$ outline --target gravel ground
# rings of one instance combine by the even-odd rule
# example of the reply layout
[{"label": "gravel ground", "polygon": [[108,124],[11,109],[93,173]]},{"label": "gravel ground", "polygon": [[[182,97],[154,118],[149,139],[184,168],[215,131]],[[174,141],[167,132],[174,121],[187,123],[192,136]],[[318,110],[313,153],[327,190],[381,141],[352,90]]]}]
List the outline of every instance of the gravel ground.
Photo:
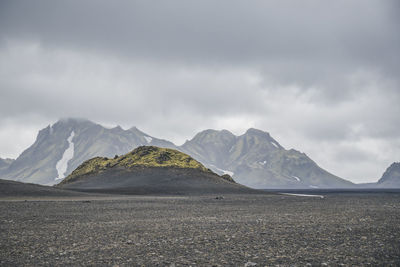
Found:
[{"label": "gravel ground", "polygon": [[290,196],[286,195],[225,195],[223,199],[217,199],[213,196],[181,197],[131,197],[79,199],[53,199],[20,201],[0,200],[0,266],[46,266],[65,265],[78,266],[82,265],[109,266],[327,266],[400,265],[400,194],[381,194],[331,194],[323,198]]}]

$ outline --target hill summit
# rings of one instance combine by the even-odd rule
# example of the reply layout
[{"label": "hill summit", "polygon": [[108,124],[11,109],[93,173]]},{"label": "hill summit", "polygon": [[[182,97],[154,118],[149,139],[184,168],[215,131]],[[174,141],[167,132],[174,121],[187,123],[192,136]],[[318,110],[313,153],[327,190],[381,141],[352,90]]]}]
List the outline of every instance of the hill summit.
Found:
[{"label": "hill summit", "polygon": [[228,175],[219,176],[188,155],[173,149],[150,146],[141,146],[126,154],[112,158],[98,157],[86,161],[82,164],[60,183],[57,187],[82,191],[97,192],[138,194],[179,194],[196,193],[200,194],[205,193],[230,193],[249,192],[253,190],[241,185],[235,183],[233,179]]},{"label": "hill summit", "polygon": [[67,183],[80,177],[87,175],[93,175],[98,174],[110,168],[119,168],[131,169],[135,167],[165,167],[178,168],[197,169],[206,172],[212,172],[188,155],[173,149],[162,148],[153,146],[140,146],[131,152],[121,156],[116,155],[114,158],[110,159],[106,157],[96,157],[84,162],[59,184]]}]

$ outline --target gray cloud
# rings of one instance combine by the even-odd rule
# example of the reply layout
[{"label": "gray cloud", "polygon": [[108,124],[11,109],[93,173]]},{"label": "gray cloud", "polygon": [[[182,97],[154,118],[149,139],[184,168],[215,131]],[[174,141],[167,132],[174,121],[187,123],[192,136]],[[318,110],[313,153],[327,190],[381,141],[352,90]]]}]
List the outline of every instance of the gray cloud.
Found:
[{"label": "gray cloud", "polygon": [[[63,116],[85,117],[107,125],[118,124],[128,127],[135,125],[153,135],[182,142],[204,128],[227,128],[240,135],[249,127],[257,127],[268,131],[285,146],[303,150],[329,171],[355,181],[370,181],[376,179],[390,163],[400,159],[400,108],[398,104],[400,99],[400,34],[398,30],[400,11],[398,1],[355,0],[326,2],[308,0],[303,2],[283,1],[164,1],[155,3],[130,1],[1,1],[0,6],[0,142],[0,156],[15,156],[33,141],[26,136]],[[19,145],[9,146],[11,137]]]},{"label": "gray cloud", "polygon": [[[400,40],[397,28],[399,20],[396,1],[336,1],[332,3],[325,3],[314,0],[308,0],[297,4],[290,1],[254,1],[250,3],[239,1],[220,2],[210,1],[165,1],[160,3],[120,1],[66,1],[62,2],[46,1],[3,1],[1,21],[3,37],[15,36],[22,38],[33,38],[42,42],[48,46],[71,46],[93,50],[107,51],[146,59],[163,59],[197,63],[202,62],[228,63],[226,64],[249,62],[263,64],[270,62],[307,62],[317,64],[325,62],[328,69],[333,64],[346,68],[349,64],[365,66],[367,64],[384,68],[399,64],[397,50]],[[317,69],[310,69],[313,74]]]}]

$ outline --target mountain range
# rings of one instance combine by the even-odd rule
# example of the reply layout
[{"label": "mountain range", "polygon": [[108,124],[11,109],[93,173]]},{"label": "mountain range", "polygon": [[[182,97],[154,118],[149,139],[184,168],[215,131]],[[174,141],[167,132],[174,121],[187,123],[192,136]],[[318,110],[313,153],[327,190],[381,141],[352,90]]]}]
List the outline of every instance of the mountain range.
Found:
[{"label": "mountain range", "polygon": [[206,130],[197,134],[181,146],[177,146],[169,141],[157,138],[143,132],[135,127],[125,130],[118,126],[113,128],[107,128],[85,119],[66,118],[61,120],[39,131],[35,142],[15,160],[0,160],[0,178],[47,185],[51,185],[59,183],[82,163],[87,160],[96,157],[113,157],[125,154],[139,146],[154,146],[179,150],[191,156],[218,174],[230,174],[238,183],[255,188],[340,188],[355,187],[353,183],[338,177],[321,168],[305,154],[293,149],[287,150],[266,132],[255,129],[249,129],[243,135],[237,136],[226,130]]}]

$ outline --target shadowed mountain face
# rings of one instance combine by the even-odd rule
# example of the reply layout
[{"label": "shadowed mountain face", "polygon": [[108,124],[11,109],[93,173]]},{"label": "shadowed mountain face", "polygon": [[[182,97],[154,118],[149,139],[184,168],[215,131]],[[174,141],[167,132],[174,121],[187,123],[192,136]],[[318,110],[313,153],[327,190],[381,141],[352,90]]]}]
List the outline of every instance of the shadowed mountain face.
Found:
[{"label": "shadowed mountain face", "polygon": [[392,164],[391,165],[391,166],[387,168],[380,180],[378,181],[377,185],[380,187],[385,187],[390,188],[395,187],[399,188],[400,186],[400,162],[396,162]]},{"label": "shadowed mountain face", "polygon": [[110,159],[98,157],[87,161],[82,164],[60,183],[56,187],[67,189],[90,192],[124,193],[127,194],[193,194],[216,193],[237,193],[244,192],[249,193],[255,191],[238,184],[236,184],[228,175],[220,176],[212,172],[190,156],[176,150],[151,146],[142,146],[137,148],[128,154]]},{"label": "shadowed mountain face", "polygon": [[34,144],[26,150],[12,163],[0,170],[0,178],[50,185],[58,183],[83,162],[94,157],[111,157],[127,153],[138,146],[147,145],[177,149],[191,156],[218,174],[228,174],[234,177],[236,181],[245,185],[258,188],[340,188],[353,186],[353,184],[329,173],[322,169],[306,155],[295,150],[286,150],[267,133],[256,129],[249,129],[244,135],[236,136],[226,130],[219,131],[213,130],[207,130],[199,133],[191,140],[179,147],[170,142],[150,136],[134,127],[128,130],[117,127],[110,129],[86,120],[72,119],[64,119],[40,131]]},{"label": "shadowed mountain face", "polygon": [[220,131],[210,130],[204,131],[198,134],[191,140],[187,142],[180,148],[185,152],[197,158],[212,169],[218,173],[227,173],[233,176],[236,181],[251,187],[260,188],[340,188],[353,186],[352,183],[331,174],[321,168],[306,155],[295,150],[286,150],[274,139],[268,133],[255,129],[249,129],[246,133],[240,136],[235,136],[226,130]]}]

